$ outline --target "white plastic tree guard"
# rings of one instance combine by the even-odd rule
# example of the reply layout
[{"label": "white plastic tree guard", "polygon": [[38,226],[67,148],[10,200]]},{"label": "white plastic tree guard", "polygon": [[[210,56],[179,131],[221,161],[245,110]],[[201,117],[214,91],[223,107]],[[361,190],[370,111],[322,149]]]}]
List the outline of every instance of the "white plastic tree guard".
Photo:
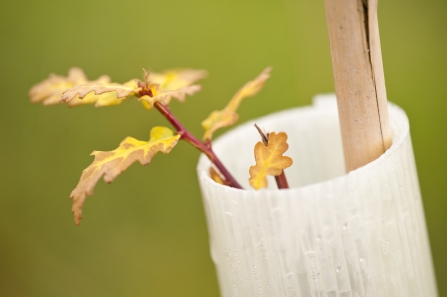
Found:
[{"label": "white plastic tree guard", "polygon": [[[281,296],[326,296],[349,297],[374,296],[387,297],[406,296],[431,297],[437,294],[427,233],[410,136],[408,120],[403,110],[394,105],[389,105],[393,142],[392,147],[378,159],[345,175],[342,147],[335,96],[318,96],[312,106],[276,113],[245,124],[224,135],[214,143],[214,150],[246,190],[240,190],[216,184],[209,176],[210,161],[202,155],[198,165],[198,173],[202,191],[210,238],[211,256],[216,266],[222,297]],[[289,136],[289,150],[284,154],[293,158],[294,164],[285,172],[291,189],[277,191],[274,179],[269,180],[269,189],[254,192],[248,185],[248,169],[254,162],[253,147],[260,137],[253,125],[255,121],[261,128],[272,131],[285,131]]]}]

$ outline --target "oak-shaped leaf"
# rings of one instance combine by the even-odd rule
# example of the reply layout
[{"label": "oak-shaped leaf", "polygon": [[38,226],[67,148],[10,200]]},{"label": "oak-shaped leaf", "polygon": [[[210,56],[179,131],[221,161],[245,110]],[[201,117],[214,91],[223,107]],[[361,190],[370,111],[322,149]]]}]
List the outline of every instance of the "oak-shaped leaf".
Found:
[{"label": "oak-shaped leaf", "polygon": [[[185,100],[186,95],[192,95],[201,90],[201,85],[190,85],[194,82],[206,76],[206,72],[203,70],[186,69],[182,70],[171,70],[165,73],[161,74],[145,72],[145,81],[132,80],[122,85],[114,83],[106,84],[88,84],[75,86],[65,92],[61,98],[61,102],[66,102],[71,106],[95,103],[95,107],[117,105],[129,97],[136,95],[147,109],[152,109],[154,103],[159,102],[165,105],[169,104],[173,97],[181,102]],[[155,79],[151,77],[155,75]]]},{"label": "oak-shaped leaf", "polygon": [[[74,95],[74,97],[70,99],[65,99],[66,93],[80,91],[79,86],[75,86],[75,87],[67,91],[61,99],[61,102],[65,102],[71,107],[89,104],[95,104],[95,107],[112,106],[119,104],[129,97],[134,96],[138,92],[139,88],[137,84],[136,80],[131,80],[121,85],[116,83],[108,84],[103,84],[104,88],[102,94],[96,94],[96,89],[95,85],[91,84],[92,91],[88,93],[81,99],[79,95]],[[123,96],[123,90],[131,90],[127,96]],[[83,88],[85,93],[88,89],[88,85],[84,85]],[[104,91],[106,87],[108,90]],[[118,90],[113,89],[117,88]]]},{"label": "oak-shaped leaf", "polygon": [[236,111],[240,104],[243,99],[249,97],[256,95],[260,91],[264,85],[266,81],[270,76],[271,67],[268,67],[259,75],[253,80],[246,83],[233,97],[224,109],[220,111],[214,111],[202,122],[202,126],[205,131],[203,139],[207,140],[211,140],[213,134],[217,129],[233,125],[238,119],[238,115]]},{"label": "oak-shaped leaf", "polygon": [[198,80],[207,76],[206,70],[182,69],[174,69],[166,71],[162,73],[155,73],[145,72],[144,82],[136,79],[131,80],[123,84],[111,83],[109,76],[102,76],[94,81],[89,81],[82,70],[78,68],[71,68],[67,77],[51,74],[49,78],[39,83],[32,87],[29,94],[32,103],[43,101],[44,105],[56,104],[63,102],[67,103],[70,107],[89,104],[95,104],[96,107],[117,105],[132,96],[139,97],[143,104],[147,109],[151,109],[155,101],[168,105],[173,98],[184,102],[186,95],[192,95],[201,89],[200,85],[191,85]]},{"label": "oak-shaped leaf", "polygon": [[92,81],[89,81],[83,71],[79,68],[74,67],[69,70],[67,77],[62,76],[54,74],[50,74],[49,78],[48,78],[37,84],[32,87],[29,92],[30,101],[33,103],[43,102],[44,105],[50,105],[59,104],[61,96],[64,92],[76,85],[83,84],[93,83],[94,84],[106,84],[110,83],[110,78],[105,75],[100,77],[96,80]]},{"label": "oak-shaped leaf", "polygon": [[186,95],[192,95],[201,90],[203,88],[199,85],[184,86],[178,89],[172,90],[167,90],[165,91],[161,89],[160,85],[151,82],[150,87],[149,87],[151,91],[150,95],[142,95],[139,99],[147,109],[152,109],[155,102],[159,102],[165,105],[169,104],[172,98],[174,98],[181,102],[184,102]]},{"label": "oak-shaped leaf", "polygon": [[91,155],[95,156],[94,162],[83,171],[79,183],[69,196],[73,200],[72,209],[76,225],[79,225],[82,217],[82,210],[86,197],[92,195],[94,187],[101,177],[104,177],[104,181],[108,183],[112,182],[118,175],[129,167],[134,162],[139,161],[142,165],[146,165],[150,163],[154,155],[158,152],[169,153],[179,140],[180,135],[174,135],[172,130],[165,127],[154,127],[150,132],[150,137],[149,141],[140,141],[131,137],[127,137],[122,141],[117,149],[108,152],[98,151],[94,151]]},{"label": "oak-shaped leaf", "polygon": [[281,174],[284,169],[290,167],[294,161],[289,157],[283,156],[283,153],[288,149],[287,138],[287,134],[283,132],[278,133],[270,132],[268,139],[268,144],[266,145],[262,142],[258,142],[255,146],[254,151],[256,164],[255,166],[251,166],[249,170],[250,176],[249,182],[252,187],[257,190],[267,187],[267,175],[277,176]]},{"label": "oak-shaped leaf", "polygon": [[163,72],[164,73],[149,72],[151,73],[145,71],[145,82],[143,86],[143,90],[141,92],[140,100],[145,108],[149,110],[152,109],[155,102],[159,102],[165,105],[169,104],[173,97],[181,102],[185,100],[186,95],[192,95],[201,90],[201,85],[192,85],[197,81],[206,77],[208,73],[204,70],[186,69],[171,69]]},{"label": "oak-shaped leaf", "polygon": [[[111,83],[107,84],[83,84],[77,85],[71,88],[64,92],[60,99],[61,102],[69,103],[73,100],[80,99],[85,99],[84,104],[96,103],[96,106],[107,106],[116,105],[120,103],[127,98],[136,94],[139,90],[138,85],[130,82],[124,84]],[[76,104],[72,104],[72,106],[79,105],[83,103],[79,102]]]},{"label": "oak-shaped leaf", "polygon": [[207,77],[207,71],[203,70],[189,69],[170,69],[161,73],[151,72],[149,78],[149,83],[155,83],[159,85],[161,89],[166,90],[174,90],[189,86],[202,79]]}]

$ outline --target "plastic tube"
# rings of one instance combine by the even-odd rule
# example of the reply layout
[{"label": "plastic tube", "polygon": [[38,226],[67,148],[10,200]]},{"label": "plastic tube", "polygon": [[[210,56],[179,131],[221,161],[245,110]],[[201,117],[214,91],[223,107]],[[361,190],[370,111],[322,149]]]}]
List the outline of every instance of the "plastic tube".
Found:
[{"label": "plastic tube", "polygon": [[[245,124],[231,131],[215,141],[213,149],[246,190],[239,190],[216,184],[208,175],[210,163],[205,156],[201,156],[197,167],[209,231],[211,255],[216,267],[222,297],[275,296],[331,296],[344,297],[379,296],[384,297],[407,296],[437,296],[435,281],[428,239],[411,142],[408,120],[404,112],[390,103],[389,108],[394,143],[388,151],[376,160],[345,175],[342,147],[335,96],[318,96],[312,106],[276,113]],[[248,185],[248,169],[254,162],[253,148],[255,143],[260,140],[258,132],[252,127],[255,122],[262,128],[272,131],[285,131],[289,136],[289,150],[284,154],[293,158],[294,164],[285,171],[291,188],[277,191],[274,179],[269,180],[269,189],[254,191]]]}]

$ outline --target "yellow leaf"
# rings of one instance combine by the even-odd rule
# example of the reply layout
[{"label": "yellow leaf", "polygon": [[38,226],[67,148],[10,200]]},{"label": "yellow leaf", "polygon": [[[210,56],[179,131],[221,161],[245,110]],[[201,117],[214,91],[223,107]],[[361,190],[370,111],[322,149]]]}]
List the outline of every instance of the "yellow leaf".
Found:
[{"label": "yellow leaf", "polygon": [[281,155],[288,149],[287,138],[287,134],[283,132],[277,133],[273,132],[269,134],[267,147],[262,141],[257,143],[254,148],[256,164],[255,166],[251,166],[249,170],[250,176],[249,182],[251,186],[257,190],[267,187],[267,175],[277,176],[281,174],[283,169],[290,167],[293,162],[291,158]]},{"label": "yellow leaf", "polygon": [[67,77],[65,77],[53,74],[50,74],[49,78],[35,85],[30,89],[29,94],[30,99],[32,103],[43,102],[44,105],[48,105],[59,104],[60,102],[61,95],[66,91],[72,87],[79,84],[95,83],[96,84],[105,84],[110,83],[110,78],[107,76],[102,76],[94,81],[88,81],[85,75],[81,69],[74,67],[69,70],[69,73]]},{"label": "yellow leaf", "polygon": [[156,101],[165,105],[169,104],[172,98],[184,102],[186,95],[192,95],[201,90],[201,86],[192,84],[198,80],[208,76],[205,70],[184,69],[179,69],[169,70],[163,73],[149,73],[145,72],[145,81],[133,80],[123,84],[111,83],[109,76],[103,76],[95,81],[88,81],[81,69],[77,68],[70,69],[68,77],[57,76],[53,74],[47,79],[32,87],[29,93],[32,102],[38,102],[42,101],[46,105],[64,102],[72,107],[82,105],[93,104],[97,107],[106,106],[110,106],[119,104],[130,96],[138,96],[146,109],[151,109]]},{"label": "yellow leaf", "polygon": [[[74,99],[83,99],[86,97],[87,101],[86,104],[89,103],[99,102],[99,106],[109,106],[118,104],[128,97],[136,94],[139,89],[137,85],[131,86],[118,84],[114,83],[108,84],[85,84],[77,85],[69,89],[61,95],[60,101],[68,103]],[[78,102],[72,106],[79,105]]]},{"label": "yellow leaf", "polygon": [[181,102],[185,100],[186,95],[192,95],[201,90],[201,86],[197,85],[191,85],[195,82],[206,77],[208,73],[204,70],[186,69],[172,69],[164,72],[163,73],[145,72],[145,83],[142,84],[142,89],[140,92],[139,101],[141,101],[144,107],[149,110],[152,109],[155,102],[159,102],[165,105],[169,104],[173,97]]},{"label": "yellow leaf", "polygon": [[242,99],[256,95],[260,91],[264,85],[266,81],[270,76],[271,67],[268,67],[257,77],[253,80],[246,83],[233,97],[224,109],[220,111],[213,111],[206,120],[202,121],[202,127],[204,128],[205,132],[203,139],[207,140],[211,140],[213,134],[216,130],[220,128],[225,127],[232,125],[237,121],[238,117],[236,111],[242,100]]},{"label": "yellow leaf", "polygon": [[76,224],[79,225],[82,217],[82,209],[86,196],[93,195],[93,190],[96,184],[103,175],[104,181],[108,183],[112,182],[118,175],[129,167],[133,163],[138,161],[143,165],[150,163],[154,155],[160,151],[166,154],[170,152],[177,143],[181,135],[174,135],[172,130],[165,127],[154,127],[150,133],[150,139],[148,142],[144,141],[140,141],[130,137],[125,138],[120,144],[118,148],[110,152],[94,151],[91,155],[95,156],[93,163],[84,170],[78,184],[69,197],[73,200],[72,210]]},{"label": "yellow leaf", "polygon": [[214,168],[215,167],[210,167],[209,174],[210,172],[210,177],[217,183],[221,184],[222,185],[227,185],[227,183],[224,179]]},{"label": "yellow leaf", "polygon": [[143,102],[143,105],[148,109],[152,109],[154,102],[159,102],[165,105],[169,104],[172,98],[174,98],[182,102],[185,100],[186,95],[192,95],[201,90],[201,85],[195,85],[183,87],[175,90],[171,90],[165,91],[161,90],[158,84],[151,83],[150,88],[152,91],[153,96],[145,95],[141,96],[139,100]]},{"label": "yellow leaf", "polygon": [[199,80],[207,77],[207,73],[205,70],[185,69],[172,69],[164,71],[163,73],[157,73],[151,72],[149,78],[149,82],[159,84],[161,89],[166,90],[174,90],[189,86]]},{"label": "yellow leaf", "polygon": [[[89,93],[81,100],[77,95],[72,100],[68,101],[68,105],[72,107],[82,105],[91,104],[95,103],[95,107],[110,106],[119,104],[127,98],[127,97],[122,98],[118,98],[116,92],[112,91],[113,92],[106,92],[97,96],[94,92]],[[131,80],[131,81],[124,83],[122,86],[130,88],[138,91],[138,86],[135,80]]]}]

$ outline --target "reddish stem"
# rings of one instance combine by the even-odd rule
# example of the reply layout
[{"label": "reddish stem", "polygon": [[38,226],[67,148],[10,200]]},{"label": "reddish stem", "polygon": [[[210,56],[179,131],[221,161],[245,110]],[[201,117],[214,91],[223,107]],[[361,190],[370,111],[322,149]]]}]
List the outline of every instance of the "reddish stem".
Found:
[{"label": "reddish stem", "polygon": [[159,112],[168,120],[177,131],[181,138],[189,143],[198,149],[205,154],[216,167],[224,177],[231,187],[242,189],[242,188],[239,184],[221,162],[212,149],[210,142],[204,143],[198,139],[184,127],[172,113],[168,107],[159,102],[155,102],[154,105]]},{"label": "reddish stem", "polygon": [[288,189],[289,187],[285,174],[284,169],[281,174],[279,176],[275,176],[275,180],[277,184],[279,190],[280,189]]}]

